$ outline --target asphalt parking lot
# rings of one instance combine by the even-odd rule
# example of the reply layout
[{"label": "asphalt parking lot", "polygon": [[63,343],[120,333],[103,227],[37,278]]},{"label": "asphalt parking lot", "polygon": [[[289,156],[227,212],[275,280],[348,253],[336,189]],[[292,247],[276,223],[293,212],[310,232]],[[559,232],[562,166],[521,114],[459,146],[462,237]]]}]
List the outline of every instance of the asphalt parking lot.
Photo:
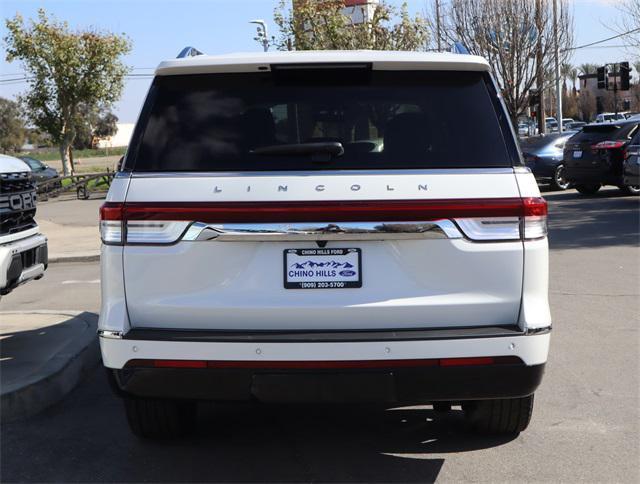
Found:
[{"label": "asphalt parking lot", "polygon": [[[335,406],[312,407],[267,405],[203,405],[196,435],[181,440],[166,442],[144,442],[130,434],[119,400],[111,394],[103,371],[98,367],[60,403],[33,417],[1,426],[1,482],[10,482],[407,482],[450,481],[639,482],[640,430],[640,341],[638,331],[640,320],[640,206],[638,198],[619,196],[617,190],[607,188],[594,197],[582,198],[574,191],[544,193],[550,205],[550,296],[554,326],[550,356],[545,379],[536,396],[536,406],[530,428],[515,439],[480,438],[468,432],[459,410],[443,416],[426,407],[395,409]],[[44,279],[20,288],[0,302],[0,310],[39,309],[99,310],[98,263],[53,264]]]}]

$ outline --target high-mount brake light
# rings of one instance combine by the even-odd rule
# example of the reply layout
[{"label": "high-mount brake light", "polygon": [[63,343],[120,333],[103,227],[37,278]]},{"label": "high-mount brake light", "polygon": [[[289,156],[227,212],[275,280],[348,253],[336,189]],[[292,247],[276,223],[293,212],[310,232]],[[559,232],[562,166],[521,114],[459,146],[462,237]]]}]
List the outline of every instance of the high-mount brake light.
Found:
[{"label": "high-mount brake light", "polygon": [[503,241],[540,238],[546,236],[546,224],[547,206],[543,197],[531,198],[459,199],[421,200],[384,200],[281,202],[204,202],[170,203],[157,202],[141,203],[105,203],[101,209],[101,236],[104,244],[171,244],[179,240],[192,222],[221,224],[228,223],[295,222],[341,222],[362,221],[375,222],[414,221],[418,222],[445,219],[454,220],[468,239],[476,241]]}]

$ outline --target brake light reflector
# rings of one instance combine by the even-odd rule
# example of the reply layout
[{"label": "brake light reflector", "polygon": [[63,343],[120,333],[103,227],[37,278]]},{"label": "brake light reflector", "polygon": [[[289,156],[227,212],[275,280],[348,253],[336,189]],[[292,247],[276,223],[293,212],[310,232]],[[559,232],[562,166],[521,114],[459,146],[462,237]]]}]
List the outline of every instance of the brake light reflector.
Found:
[{"label": "brake light reflector", "polygon": [[513,365],[520,365],[524,363],[518,356],[492,356],[490,357],[464,357],[421,359],[358,360],[281,360],[277,361],[237,360],[173,360],[151,359],[135,359],[127,361],[125,368],[132,368],[138,367],[145,368],[151,367],[158,368],[199,368],[222,369],[246,369],[253,370],[257,369],[288,370],[329,369],[356,369],[436,367],[469,366],[500,365],[508,364]]},{"label": "brake light reflector", "polygon": [[546,236],[548,231],[547,224],[547,217],[548,209],[547,202],[541,197],[534,198],[523,198],[524,212],[522,234],[524,240],[538,239]]}]

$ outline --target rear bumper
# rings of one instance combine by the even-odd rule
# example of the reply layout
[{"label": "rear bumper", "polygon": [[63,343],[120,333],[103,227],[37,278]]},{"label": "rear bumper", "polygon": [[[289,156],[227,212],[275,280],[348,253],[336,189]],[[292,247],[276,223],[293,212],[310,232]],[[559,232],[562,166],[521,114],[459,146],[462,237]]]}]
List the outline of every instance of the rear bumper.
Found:
[{"label": "rear bumper", "polygon": [[[357,341],[334,340],[298,341],[294,340],[212,341],[159,340],[106,337],[102,335],[100,339],[104,365],[111,369],[118,389],[133,396],[218,400],[307,401],[418,402],[438,400],[463,400],[517,397],[533,393],[541,380],[548,351],[550,333],[527,334],[506,331],[475,336],[435,334],[429,339],[400,339],[395,331],[387,338],[379,337],[374,341],[363,338]],[[174,368],[190,362],[203,365],[196,368]],[[494,362],[485,364],[476,358],[495,357]],[[471,363],[449,361],[449,359],[472,358]]]},{"label": "rear bumper", "polygon": [[457,401],[496,398],[513,398],[532,394],[541,382],[545,365],[526,366],[522,363],[479,366],[380,368],[369,370],[282,370],[258,368],[236,369],[130,368],[112,371],[117,388],[124,393],[144,397],[228,401],[240,401],[255,400],[267,402],[344,402],[425,403],[438,400]]},{"label": "rear bumper", "polygon": [[570,182],[576,184],[592,184],[615,185],[621,185],[623,182],[621,174],[612,170],[611,167],[591,168],[584,168],[565,166],[565,179]]}]

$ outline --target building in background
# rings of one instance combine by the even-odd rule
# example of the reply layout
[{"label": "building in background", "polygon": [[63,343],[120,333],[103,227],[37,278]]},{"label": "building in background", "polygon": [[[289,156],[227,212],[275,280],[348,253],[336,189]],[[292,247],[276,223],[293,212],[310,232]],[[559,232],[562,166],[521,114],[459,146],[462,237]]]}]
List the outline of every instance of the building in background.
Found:
[{"label": "building in background", "polygon": [[[379,4],[379,0],[344,0],[345,7],[342,9],[342,13],[349,18],[353,24],[365,23],[371,20],[374,14],[376,6]],[[293,9],[295,15],[297,1],[293,0]],[[322,2],[324,0],[317,0],[318,2]]]},{"label": "building in background", "polygon": [[379,4],[379,0],[344,0],[345,6],[343,10],[343,14],[350,18],[353,23],[356,24],[369,22],[372,18],[374,14],[376,6]]},{"label": "building in background", "polygon": [[104,138],[98,139],[96,143],[96,148],[111,148],[128,146],[134,129],[135,123],[116,123],[117,131],[113,136]]}]

